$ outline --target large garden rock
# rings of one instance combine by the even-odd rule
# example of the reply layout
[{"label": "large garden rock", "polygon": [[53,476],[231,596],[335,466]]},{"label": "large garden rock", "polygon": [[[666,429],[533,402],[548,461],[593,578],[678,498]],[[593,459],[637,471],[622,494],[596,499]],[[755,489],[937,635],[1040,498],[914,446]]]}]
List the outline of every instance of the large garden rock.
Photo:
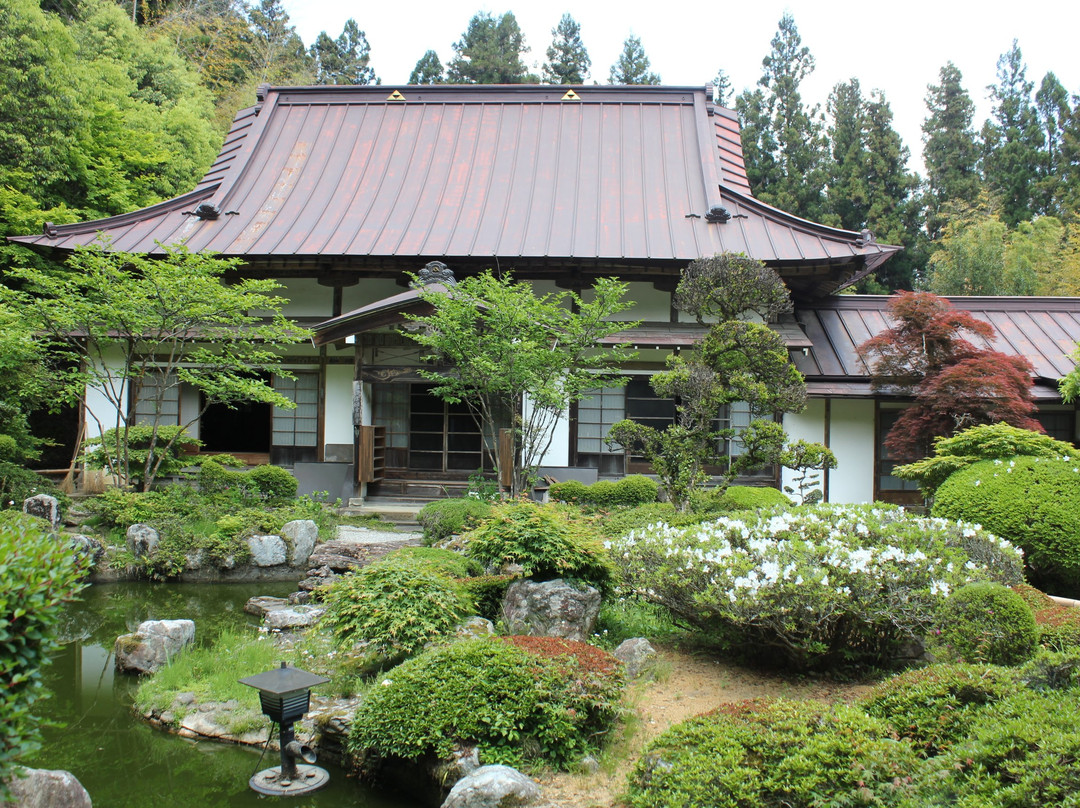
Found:
[{"label": "large garden rock", "polygon": [[243,608],[244,612],[260,617],[264,617],[270,612],[289,607],[290,601],[286,598],[282,598],[267,596],[256,596],[248,599]]},{"label": "large garden rock", "polygon": [[308,605],[296,605],[288,608],[276,609],[267,613],[264,620],[266,627],[275,630],[290,630],[309,627],[315,624],[324,612],[324,609]]},{"label": "large garden rock", "polygon": [[105,546],[98,538],[80,534],[71,536],[69,544],[75,554],[89,561],[91,565],[97,565],[105,555]]},{"label": "large garden rock", "polygon": [[182,619],[149,621],[141,623],[135,633],[119,636],[115,644],[116,667],[119,671],[146,674],[154,673],[162,667],[185,646],[193,641],[195,632],[194,621]]},{"label": "large garden rock", "polygon": [[277,566],[285,564],[287,559],[287,548],[285,542],[279,535],[254,535],[247,538],[248,547],[251,553],[251,563],[258,567],[266,567]]},{"label": "large garden rock", "polygon": [[624,664],[627,674],[630,679],[636,678],[655,662],[657,654],[655,649],[647,639],[638,637],[625,640],[613,651],[613,655]]},{"label": "large garden rock", "polygon": [[289,565],[295,567],[300,567],[306,564],[314,549],[318,538],[318,528],[314,520],[294,520],[285,524],[281,530],[281,537],[288,543],[291,548],[288,561]]},{"label": "large garden rock", "polygon": [[517,581],[508,588],[503,605],[502,614],[510,634],[555,637],[583,642],[590,636],[600,609],[601,594],[597,589],[586,585],[575,586],[561,579],[542,582],[527,580]]},{"label": "large garden rock", "polygon": [[151,558],[154,554],[160,542],[160,535],[158,531],[149,525],[141,523],[137,523],[130,526],[126,532],[126,544],[128,549],[136,559]]},{"label": "large garden rock", "polygon": [[11,794],[11,803],[0,803],[0,806],[16,808],[92,808],[91,798],[80,782],[69,771],[59,770],[29,769],[20,767],[8,782]]},{"label": "large garden rock", "polygon": [[328,567],[332,572],[339,573],[365,566],[405,546],[421,544],[419,540],[407,538],[403,540],[374,541],[370,542],[347,539],[335,539],[319,545],[308,559],[309,568]]},{"label": "large garden rock", "polygon": [[479,768],[457,782],[444,802],[441,808],[513,808],[517,806],[536,805],[540,799],[540,789],[533,781],[513,768],[500,765],[487,765]]},{"label": "large garden rock", "polygon": [[40,494],[23,500],[23,512],[29,515],[46,519],[54,529],[60,525],[60,517],[59,502],[54,496]]}]

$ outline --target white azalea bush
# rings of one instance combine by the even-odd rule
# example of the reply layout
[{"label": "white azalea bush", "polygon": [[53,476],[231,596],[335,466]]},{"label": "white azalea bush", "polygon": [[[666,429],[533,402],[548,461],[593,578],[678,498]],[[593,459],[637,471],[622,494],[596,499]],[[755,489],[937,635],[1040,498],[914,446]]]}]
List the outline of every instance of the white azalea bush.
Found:
[{"label": "white azalea bush", "polygon": [[991,580],[1009,585],[1021,582],[1023,565],[1021,551],[978,526],[937,518],[917,518],[892,505],[823,506],[767,511],[680,528],[658,523],[607,543],[628,584],[643,598],[665,605],[676,615],[727,646],[764,652],[798,669],[888,661],[900,644],[924,637],[940,604],[950,592],[971,581]]}]

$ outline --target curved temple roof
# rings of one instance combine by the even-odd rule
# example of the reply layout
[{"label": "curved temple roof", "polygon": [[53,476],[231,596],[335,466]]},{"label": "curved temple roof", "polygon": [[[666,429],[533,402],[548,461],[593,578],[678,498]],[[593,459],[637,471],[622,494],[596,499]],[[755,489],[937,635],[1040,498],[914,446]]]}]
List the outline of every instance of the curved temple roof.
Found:
[{"label": "curved temple roof", "polygon": [[191,248],[299,269],[333,258],[347,269],[399,259],[482,259],[638,266],[687,261],[722,251],[743,252],[779,267],[845,268],[822,292],[869,272],[898,248],[874,243],[872,237],[810,223],[759,202],[750,196],[735,113],[712,104],[704,87],[445,86],[261,87],[259,105],[239,113],[215,163],[191,193],[142,210],[99,221],[47,227],[44,235],[13,237],[13,241],[44,250],[69,251],[105,233],[116,250],[155,253],[161,244],[185,243]]}]

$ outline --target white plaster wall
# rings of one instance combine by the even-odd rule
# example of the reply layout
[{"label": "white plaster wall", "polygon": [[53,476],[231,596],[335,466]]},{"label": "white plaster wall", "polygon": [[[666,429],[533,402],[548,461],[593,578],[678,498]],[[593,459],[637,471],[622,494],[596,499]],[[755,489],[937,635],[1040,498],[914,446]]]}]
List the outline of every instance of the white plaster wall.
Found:
[{"label": "white plaster wall", "polygon": [[[624,299],[635,303],[630,308],[615,315],[612,320],[619,321],[670,322],[671,293],[657,290],[651,282],[629,282]],[[584,301],[591,302],[594,298],[592,288],[582,290],[581,296]]]},{"label": "white plaster wall", "polygon": [[284,278],[277,281],[283,286],[275,293],[289,301],[283,308],[284,315],[290,317],[331,317],[333,309],[333,288],[319,285],[315,278]]},{"label": "white plaster wall", "polygon": [[[806,408],[802,413],[795,414],[789,413],[784,415],[783,426],[792,442],[800,439],[808,442],[819,443],[824,443],[824,423],[825,401],[821,399],[813,399],[808,401]],[[798,474],[785,467],[782,471],[782,490],[789,486],[796,489],[795,479]],[[824,472],[817,472],[818,480],[816,488],[821,489],[824,482]],[[835,474],[837,470],[833,470],[830,474]]]},{"label": "white plaster wall", "polygon": [[[86,414],[86,439],[100,436],[104,431],[117,426],[118,408],[109,400],[117,398],[126,409],[129,393],[126,382],[114,381],[107,397],[104,386],[87,387],[84,400],[84,410]],[[106,355],[104,368],[106,372],[123,369],[122,357],[118,350]]]},{"label": "white plaster wall", "polygon": [[353,367],[349,365],[327,365],[325,380],[325,418],[323,440],[323,444],[353,444],[352,408],[352,393]]},{"label": "white plaster wall", "polygon": [[400,286],[393,278],[370,278],[361,280],[356,285],[343,287],[342,296],[342,313],[347,313],[370,303],[378,301],[406,291],[406,287]]},{"label": "white plaster wall", "polygon": [[[570,434],[568,413],[564,411],[551,427],[552,440],[549,449],[540,459],[538,465],[547,466],[567,466],[569,462],[569,438]],[[526,396],[523,402],[523,414],[526,419],[531,412],[531,400]]]},{"label": "white plaster wall", "polygon": [[873,500],[875,471],[873,463],[875,452],[874,429],[874,402],[870,400],[833,399],[831,409],[831,448],[837,458],[838,466],[830,474],[830,501],[840,503],[867,503]]}]

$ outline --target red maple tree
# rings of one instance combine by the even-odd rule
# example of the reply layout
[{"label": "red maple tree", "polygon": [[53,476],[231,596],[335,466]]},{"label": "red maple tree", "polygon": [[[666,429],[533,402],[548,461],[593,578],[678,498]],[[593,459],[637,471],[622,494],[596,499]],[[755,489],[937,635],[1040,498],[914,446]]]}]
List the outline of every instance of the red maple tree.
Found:
[{"label": "red maple tree", "polygon": [[975,425],[999,422],[1041,432],[1043,427],[1031,417],[1036,407],[1031,397],[1032,367],[1023,357],[1009,356],[997,351],[978,347],[963,336],[968,334],[990,342],[995,338],[992,326],[965,311],[955,310],[950,302],[929,292],[899,292],[891,297],[888,310],[893,326],[859,345],[859,354],[870,370],[874,391],[913,397],[914,405],[904,410],[887,435],[885,445],[900,462],[909,462],[930,455],[934,437],[948,435]]}]

